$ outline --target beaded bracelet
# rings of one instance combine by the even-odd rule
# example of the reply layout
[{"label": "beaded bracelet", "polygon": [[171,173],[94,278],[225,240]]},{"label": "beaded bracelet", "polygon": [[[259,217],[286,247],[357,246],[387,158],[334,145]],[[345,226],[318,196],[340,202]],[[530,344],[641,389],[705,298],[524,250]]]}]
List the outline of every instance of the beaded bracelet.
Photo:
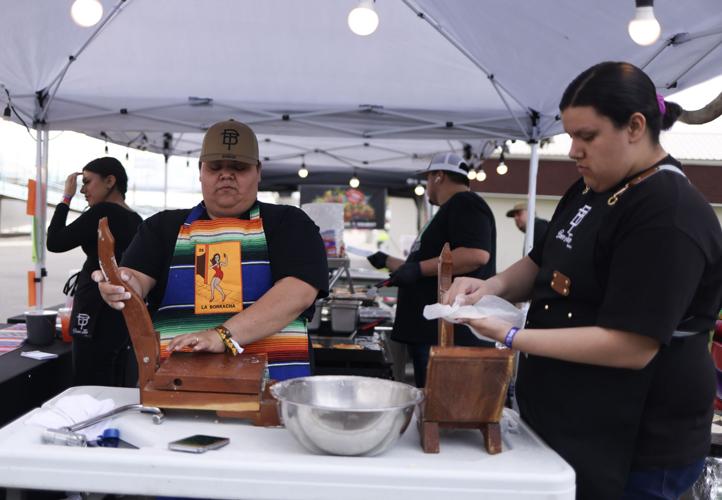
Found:
[{"label": "beaded bracelet", "polygon": [[504,345],[509,348],[511,349],[512,348],[513,340],[515,336],[520,329],[516,327],[511,327],[507,333],[504,340]]},{"label": "beaded bracelet", "polygon": [[222,325],[219,325],[213,328],[215,329],[225,346],[226,350],[230,351],[234,357],[239,353],[240,347],[236,341],[232,338],[231,333],[229,329]]}]

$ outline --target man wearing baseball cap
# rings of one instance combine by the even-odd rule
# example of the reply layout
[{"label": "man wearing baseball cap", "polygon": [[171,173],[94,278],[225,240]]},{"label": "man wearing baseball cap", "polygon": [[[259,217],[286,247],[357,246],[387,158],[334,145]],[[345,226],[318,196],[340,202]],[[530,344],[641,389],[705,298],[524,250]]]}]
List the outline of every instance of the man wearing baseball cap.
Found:
[{"label": "man wearing baseball cap", "polygon": [[[123,256],[121,271],[127,285],[147,299],[155,328],[160,333],[162,356],[187,347],[194,351],[237,352],[241,346],[248,353],[264,353],[268,355],[270,378],[280,380],[312,374],[306,322],[312,317],[315,300],[328,295],[328,273],[326,255],[318,228],[304,212],[295,207],[262,203],[256,199],[261,175],[257,138],[249,126],[233,120],[213,124],[205,134],[199,160],[200,181],[203,201],[193,208],[159,212],[145,221]],[[119,310],[130,296],[125,289],[103,281],[102,273],[95,273],[104,301]]]},{"label": "man wearing baseball cap", "polygon": [[[506,216],[514,219],[515,224],[522,233],[526,233],[528,216],[527,204],[525,201],[514,205],[511,210],[507,211]],[[534,226],[534,246],[542,244],[544,240],[549,222],[538,217],[535,217]]]},{"label": "man wearing baseball cap", "polygon": [[[437,269],[438,257],[445,243],[449,243],[452,250],[454,274],[487,279],[494,275],[496,270],[496,232],[494,216],[488,205],[478,194],[471,192],[467,175],[470,168],[461,157],[453,153],[442,153],[434,156],[426,169],[418,174],[425,176],[427,187],[426,192],[430,203],[440,208],[421,231],[411,248],[406,261],[377,252],[367,258],[375,268],[388,268],[391,272],[391,286],[399,286],[398,299],[392,339],[406,344],[414,366],[415,385],[424,387],[430,346],[438,343],[438,333],[437,322],[425,320],[422,315],[423,306],[437,302]],[[456,325],[455,330],[455,341],[457,345],[480,345],[480,341],[464,325]]]}]

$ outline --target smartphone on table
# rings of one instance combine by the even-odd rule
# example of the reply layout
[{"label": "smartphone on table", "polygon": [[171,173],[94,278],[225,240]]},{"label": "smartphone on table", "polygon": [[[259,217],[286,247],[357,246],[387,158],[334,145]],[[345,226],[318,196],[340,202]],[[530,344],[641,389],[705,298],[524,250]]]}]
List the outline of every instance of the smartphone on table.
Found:
[{"label": "smartphone on table", "polygon": [[206,451],[221,448],[229,443],[229,438],[215,436],[203,435],[198,434],[174,441],[170,442],[168,446],[170,450],[194,453],[202,453]]}]

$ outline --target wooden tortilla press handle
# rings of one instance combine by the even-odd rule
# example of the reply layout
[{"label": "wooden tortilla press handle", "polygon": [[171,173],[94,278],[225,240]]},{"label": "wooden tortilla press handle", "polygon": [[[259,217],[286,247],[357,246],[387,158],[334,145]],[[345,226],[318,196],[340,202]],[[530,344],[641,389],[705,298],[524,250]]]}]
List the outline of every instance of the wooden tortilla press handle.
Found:
[{"label": "wooden tortilla press handle", "polygon": [[[450,246],[447,241],[444,245],[438,261],[438,302],[441,302],[443,294],[448,291],[452,283],[453,275],[453,264]],[[453,324],[442,319],[439,319],[438,336],[439,346],[446,347],[450,347],[454,345],[454,328]]]},{"label": "wooden tortilla press handle", "polygon": [[125,306],[122,313],[127,326],[134,349],[139,369],[139,382],[141,389],[152,379],[159,365],[160,344],[158,336],[154,329],[148,310],[142,297],[126,284],[121,278],[115,257],[115,241],[108,224],[107,217],[102,217],[99,222],[98,229],[98,251],[100,267],[107,280],[114,285],[124,286],[131,294],[131,298],[125,302]]}]

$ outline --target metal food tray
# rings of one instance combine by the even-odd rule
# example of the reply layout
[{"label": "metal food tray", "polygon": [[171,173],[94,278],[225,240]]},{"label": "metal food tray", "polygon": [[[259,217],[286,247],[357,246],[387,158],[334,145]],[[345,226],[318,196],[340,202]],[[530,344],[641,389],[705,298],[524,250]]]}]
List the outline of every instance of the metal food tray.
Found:
[{"label": "metal food tray", "polygon": [[366,320],[389,319],[393,319],[393,314],[391,310],[387,308],[377,307],[379,306],[365,307],[361,306],[359,310],[359,316],[362,321]]}]

